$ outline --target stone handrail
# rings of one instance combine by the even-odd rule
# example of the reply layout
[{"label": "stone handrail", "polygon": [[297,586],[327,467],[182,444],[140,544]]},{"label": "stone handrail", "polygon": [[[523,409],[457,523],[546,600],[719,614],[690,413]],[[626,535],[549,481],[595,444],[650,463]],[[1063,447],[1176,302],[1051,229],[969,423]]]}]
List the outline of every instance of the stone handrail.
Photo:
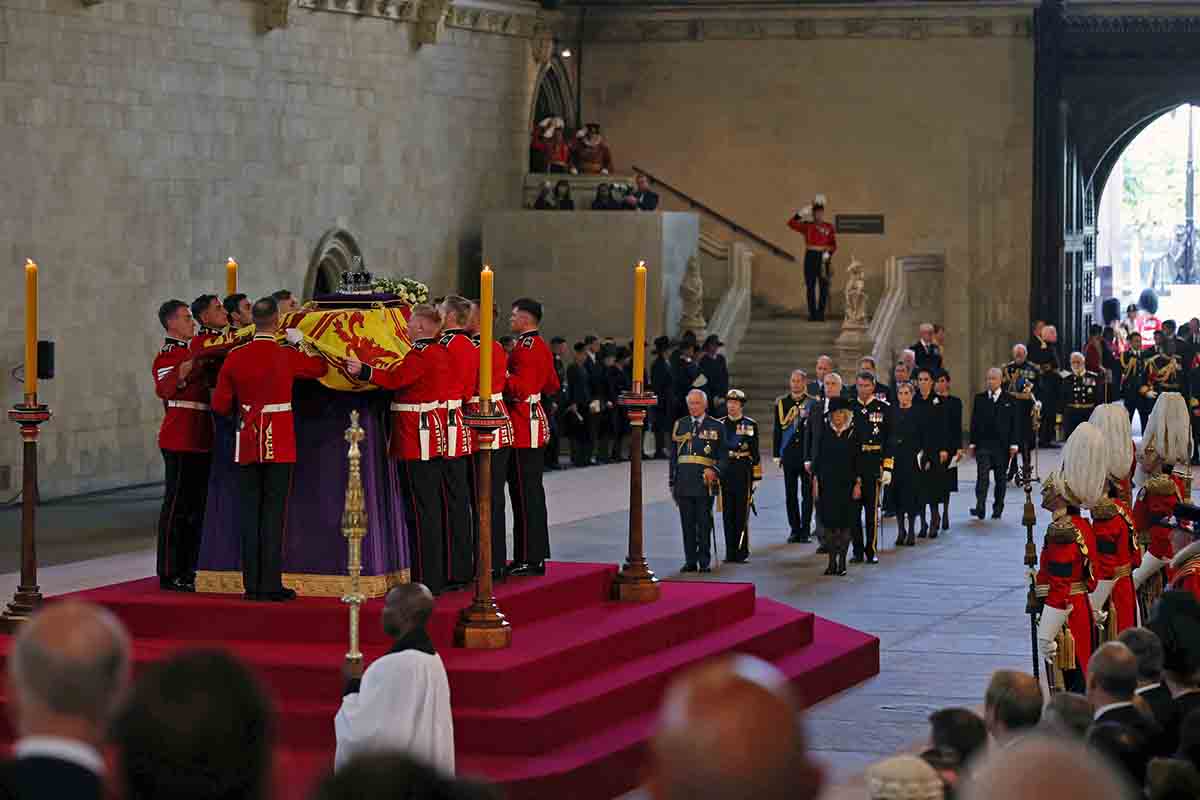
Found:
[{"label": "stone handrail", "polygon": [[741,340],[744,336],[751,318],[752,291],[752,272],[753,252],[745,243],[735,242],[729,246],[729,286],[715,309],[707,329],[708,334],[715,334],[724,342],[727,361],[731,365],[736,356]]},{"label": "stone handrail", "polygon": [[890,384],[891,378],[891,365],[896,360],[890,344],[894,327],[901,314],[906,296],[906,289],[903,272],[899,259],[893,256],[888,258],[884,272],[884,287],[880,301],[867,329],[867,335],[873,344],[871,355],[875,360],[880,372]]}]

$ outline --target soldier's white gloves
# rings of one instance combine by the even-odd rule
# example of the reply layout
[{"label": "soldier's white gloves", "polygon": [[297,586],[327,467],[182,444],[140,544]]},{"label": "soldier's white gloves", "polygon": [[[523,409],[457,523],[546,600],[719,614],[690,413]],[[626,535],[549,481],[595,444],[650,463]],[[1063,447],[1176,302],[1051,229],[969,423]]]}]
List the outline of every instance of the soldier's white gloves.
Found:
[{"label": "soldier's white gloves", "polygon": [[823,252],[822,259],[823,263],[827,264],[831,259],[831,254],[828,252]]},{"label": "soldier's white gloves", "polygon": [[1103,615],[1106,619],[1107,615],[1103,610],[1105,604],[1109,598],[1115,584],[1115,580],[1102,580],[1098,581],[1096,590],[1090,594],[1089,598],[1092,609],[1098,616]]},{"label": "soldier's white gloves", "polygon": [[1167,562],[1158,558],[1147,552],[1143,554],[1140,566],[1134,570],[1132,577],[1134,583],[1135,589],[1140,589],[1143,583],[1155,574],[1167,564]]},{"label": "soldier's white gloves", "polygon": [[601,173],[604,175],[609,175],[609,170],[602,168]]},{"label": "soldier's white gloves", "polygon": [[884,487],[889,486],[892,481],[892,473],[890,470],[886,470],[881,473],[880,484]]},{"label": "soldier's white gloves", "polygon": [[1042,403],[1039,399],[1039,401],[1035,401],[1034,406],[1036,410],[1040,412],[1042,408]]},{"label": "soldier's white gloves", "polygon": [[1056,656],[1058,649],[1055,639],[1067,621],[1069,612],[1065,609],[1059,609],[1047,605],[1043,607],[1037,631],[1037,641],[1039,653],[1044,660],[1051,660]]},{"label": "soldier's white gloves", "polygon": [[811,204],[803,207],[795,214],[801,218],[801,219],[806,220],[810,219],[812,215],[812,208]]},{"label": "soldier's white gloves", "polygon": [[781,463],[781,458],[777,457],[773,457],[772,460],[774,464],[778,467]]},{"label": "soldier's white gloves", "polygon": [[293,328],[288,328],[285,332],[286,341],[294,345],[299,345],[304,339],[304,334],[299,329]]}]

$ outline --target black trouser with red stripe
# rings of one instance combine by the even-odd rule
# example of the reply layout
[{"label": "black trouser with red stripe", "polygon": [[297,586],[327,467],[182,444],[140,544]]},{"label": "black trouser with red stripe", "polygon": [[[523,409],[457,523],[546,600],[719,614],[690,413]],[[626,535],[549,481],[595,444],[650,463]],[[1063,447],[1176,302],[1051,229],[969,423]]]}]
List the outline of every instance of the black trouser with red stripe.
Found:
[{"label": "black trouser with red stripe", "polygon": [[505,491],[512,447],[504,447],[496,450],[477,451],[472,458],[471,484],[473,516],[478,519],[477,487],[479,459],[483,458],[485,452],[491,454],[491,518],[492,570],[502,570],[507,564],[507,529]]},{"label": "black trouser with red stripe", "polygon": [[470,456],[443,459],[442,483],[444,515],[443,519],[448,550],[447,557],[449,569],[447,577],[452,583],[466,583],[474,580],[475,533],[472,514],[469,464]]},{"label": "black trouser with red stripe", "polygon": [[432,593],[437,594],[443,590],[446,582],[446,546],[444,522],[443,463],[441,459],[423,460],[415,459],[399,461],[399,471],[405,499],[406,517],[409,533],[411,566],[414,579],[424,584]]},{"label": "black trouser with red stripe", "polygon": [[546,504],[543,484],[544,454],[542,448],[512,448],[508,469],[508,484],[510,497],[512,501],[514,525],[513,536],[514,561],[535,564],[545,561],[550,555]]},{"label": "black trouser with red stripe", "polygon": [[165,466],[165,486],[164,499],[158,525],[157,550],[157,574],[161,582],[175,581],[194,582],[206,501],[211,458],[209,453],[185,452],[161,450]]},{"label": "black trouser with red stripe", "polygon": [[238,494],[238,524],[241,543],[243,583],[246,594],[260,595],[282,591],[282,549],[293,463],[255,463],[237,466]]}]

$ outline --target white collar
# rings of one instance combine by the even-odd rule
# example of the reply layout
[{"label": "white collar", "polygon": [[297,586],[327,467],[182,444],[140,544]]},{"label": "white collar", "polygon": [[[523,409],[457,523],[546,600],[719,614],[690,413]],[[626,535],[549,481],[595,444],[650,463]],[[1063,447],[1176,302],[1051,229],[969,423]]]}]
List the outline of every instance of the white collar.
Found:
[{"label": "white collar", "polygon": [[1161,682],[1156,682],[1142,687],[1140,687],[1135,690],[1135,694],[1140,696],[1145,693],[1158,688],[1162,685]]},{"label": "white collar", "polygon": [[1132,706],[1134,705],[1131,701],[1123,701],[1106,705],[1099,708],[1094,712],[1093,720],[1098,720],[1101,716],[1109,711]]},{"label": "white collar", "polygon": [[77,765],[99,776],[104,776],[105,766],[102,756],[94,747],[78,740],[54,736],[32,736],[19,739],[13,746],[13,753],[16,758],[42,757],[55,759]]},{"label": "white collar", "polygon": [[998,389],[994,391],[989,391],[990,398],[993,402],[997,401],[1001,393],[1001,389]]}]

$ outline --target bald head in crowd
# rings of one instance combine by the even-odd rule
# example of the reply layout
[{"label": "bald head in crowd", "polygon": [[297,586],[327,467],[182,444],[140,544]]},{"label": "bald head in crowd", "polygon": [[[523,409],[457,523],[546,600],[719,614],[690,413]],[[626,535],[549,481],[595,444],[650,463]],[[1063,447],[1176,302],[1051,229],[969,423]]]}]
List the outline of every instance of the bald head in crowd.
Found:
[{"label": "bald head in crowd", "polygon": [[1017,798],[1067,800],[1129,800],[1126,784],[1106,763],[1082,745],[1039,736],[1035,736],[1007,748],[996,750],[972,772],[956,794],[962,800],[1013,800]]},{"label": "bald head in crowd", "polygon": [[79,601],[64,601],[47,605],[19,629],[8,662],[8,693],[13,724],[19,737],[52,736],[80,741],[97,746],[105,739],[109,723],[118,705],[124,698],[129,682],[130,642],[124,627],[109,611]]},{"label": "bald head in crowd", "polygon": [[647,788],[653,800],[734,800],[739,797],[760,800],[813,800],[824,782],[821,768],[810,759],[795,699],[785,677],[769,664],[750,656],[738,655],[714,661],[692,670],[672,684],[663,701],[659,729],[651,745],[651,777]]}]

